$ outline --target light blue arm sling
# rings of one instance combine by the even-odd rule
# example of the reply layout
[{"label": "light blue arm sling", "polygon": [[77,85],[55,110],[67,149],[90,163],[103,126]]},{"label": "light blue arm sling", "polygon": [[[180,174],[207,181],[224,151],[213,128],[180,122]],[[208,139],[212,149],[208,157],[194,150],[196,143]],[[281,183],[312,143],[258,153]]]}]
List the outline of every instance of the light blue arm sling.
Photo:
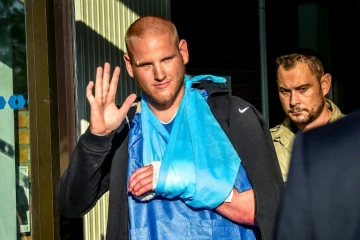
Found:
[{"label": "light blue arm sling", "polygon": [[211,209],[216,207],[222,203],[232,190],[238,171],[241,161],[233,146],[217,121],[211,112],[207,103],[197,89],[191,89],[192,82],[209,79],[215,82],[226,82],[224,78],[208,75],[202,75],[191,78],[185,77],[185,93],[180,105],[170,135],[159,120],[148,107],[145,94],[142,95],[141,110],[141,117],[143,136],[143,164],[146,165],[153,161],[161,161],[161,164],[158,181],[155,190],[156,194],[171,199],[178,197],[182,199],[187,205],[197,208],[206,208]]}]

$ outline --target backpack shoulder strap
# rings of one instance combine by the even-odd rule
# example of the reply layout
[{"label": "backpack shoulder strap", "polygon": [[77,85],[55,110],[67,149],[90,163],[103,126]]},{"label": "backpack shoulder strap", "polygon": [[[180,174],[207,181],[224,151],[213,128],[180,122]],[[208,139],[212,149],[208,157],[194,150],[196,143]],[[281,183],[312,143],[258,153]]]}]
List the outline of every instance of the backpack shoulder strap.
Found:
[{"label": "backpack shoulder strap", "polygon": [[225,126],[229,124],[231,103],[230,99],[231,93],[231,89],[224,83],[218,83],[210,81],[202,81],[200,82],[194,82],[193,86],[200,90],[205,89],[208,95],[207,102],[209,106],[211,111],[216,119],[224,130],[227,135],[228,133],[228,127]]},{"label": "backpack shoulder strap", "polygon": [[[124,125],[128,127],[128,130],[130,130],[130,124],[132,120],[133,119],[136,112],[137,107],[137,103],[139,102],[141,98],[139,96],[131,106],[125,118],[122,122],[121,124],[116,131],[118,131],[116,132],[122,131]],[[121,106],[121,105],[117,107],[120,108]]]},{"label": "backpack shoulder strap", "polygon": [[129,110],[126,116],[125,121],[126,119],[126,124],[128,124],[130,130],[130,124],[132,120],[133,119],[136,112],[138,99],[132,104],[132,105]]},{"label": "backpack shoulder strap", "polygon": [[207,92],[209,96],[214,94],[219,95],[217,94],[224,95],[231,93],[231,89],[225,84],[227,83],[218,83],[208,80],[202,80],[204,81],[194,82],[192,86],[192,87],[200,90],[205,89]]}]

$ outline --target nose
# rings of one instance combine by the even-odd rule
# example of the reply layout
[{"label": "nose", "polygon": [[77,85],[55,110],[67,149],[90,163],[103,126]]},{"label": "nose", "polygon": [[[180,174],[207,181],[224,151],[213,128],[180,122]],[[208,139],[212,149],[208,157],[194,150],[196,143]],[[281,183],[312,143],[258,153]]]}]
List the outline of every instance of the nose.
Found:
[{"label": "nose", "polygon": [[298,93],[297,95],[296,92],[292,92],[290,96],[290,107],[294,107],[299,104],[300,104]]},{"label": "nose", "polygon": [[154,65],[153,69],[154,75],[155,80],[159,81],[163,81],[166,77],[167,76],[166,71],[164,66],[161,63],[159,64]]}]

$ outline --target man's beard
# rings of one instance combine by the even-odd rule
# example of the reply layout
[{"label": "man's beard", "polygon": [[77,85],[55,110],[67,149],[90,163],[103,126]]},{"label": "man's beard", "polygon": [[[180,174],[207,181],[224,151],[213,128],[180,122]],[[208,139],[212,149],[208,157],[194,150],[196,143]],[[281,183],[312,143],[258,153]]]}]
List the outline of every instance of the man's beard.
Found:
[{"label": "man's beard", "polygon": [[315,106],[310,110],[306,108],[304,108],[302,109],[296,106],[289,111],[289,113],[293,113],[295,111],[305,111],[309,113],[308,115],[302,118],[291,118],[292,122],[297,125],[307,125],[309,124],[319,117],[324,108],[326,103],[324,99],[323,98],[320,104]]}]

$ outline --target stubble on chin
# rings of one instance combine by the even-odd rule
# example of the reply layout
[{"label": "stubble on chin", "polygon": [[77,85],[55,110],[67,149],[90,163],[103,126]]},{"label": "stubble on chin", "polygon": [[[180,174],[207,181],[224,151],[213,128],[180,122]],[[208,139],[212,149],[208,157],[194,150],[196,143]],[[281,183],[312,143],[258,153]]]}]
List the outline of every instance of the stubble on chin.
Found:
[{"label": "stubble on chin", "polygon": [[[325,100],[318,105],[314,107],[310,110],[306,108],[300,110],[307,113],[307,115],[303,116],[295,117],[297,116],[291,116],[292,111],[290,110],[288,114],[294,124],[299,125],[307,125],[311,123],[318,118],[326,105],[326,104]],[[300,109],[295,109],[298,110]]]},{"label": "stubble on chin", "polygon": [[305,115],[307,116],[290,116],[291,119],[294,124],[299,125],[307,124],[311,122],[310,120],[309,122],[310,118],[309,115]]},{"label": "stubble on chin", "polygon": [[183,82],[178,85],[174,91],[166,93],[164,93],[160,91],[152,91],[144,86],[138,82],[138,85],[140,88],[145,94],[148,100],[148,101],[152,102],[153,105],[157,105],[159,107],[164,106],[170,104],[175,101],[179,94],[184,84],[183,83]]}]

